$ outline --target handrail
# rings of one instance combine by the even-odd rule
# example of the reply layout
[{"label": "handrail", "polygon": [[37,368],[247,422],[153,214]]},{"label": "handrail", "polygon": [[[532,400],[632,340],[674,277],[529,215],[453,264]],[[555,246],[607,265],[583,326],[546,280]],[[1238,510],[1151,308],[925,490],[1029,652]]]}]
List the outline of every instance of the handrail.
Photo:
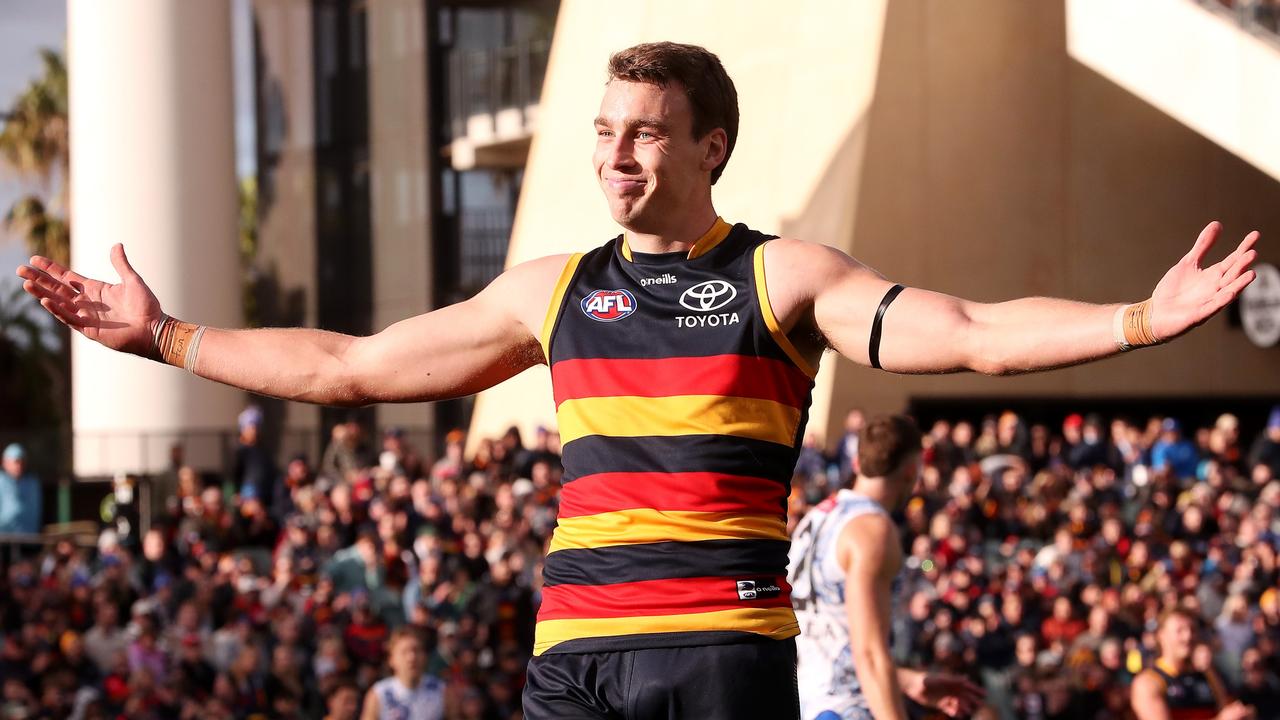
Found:
[{"label": "handrail", "polygon": [[454,50],[449,53],[447,62],[450,116],[449,130],[451,139],[466,135],[466,119],[478,115],[490,115],[505,109],[515,109],[523,112],[538,103],[549,56],[550,42],[545,39],[523,41],[502,47],[468,50]]},{"label": "handrail", "polygon": [[1273,40],[1280,39],[1280,3],[1273,0],[1192,0],[1213,11],[1232,15],[1241,27],[1247,30],[1264,32],[1276,36]]}]

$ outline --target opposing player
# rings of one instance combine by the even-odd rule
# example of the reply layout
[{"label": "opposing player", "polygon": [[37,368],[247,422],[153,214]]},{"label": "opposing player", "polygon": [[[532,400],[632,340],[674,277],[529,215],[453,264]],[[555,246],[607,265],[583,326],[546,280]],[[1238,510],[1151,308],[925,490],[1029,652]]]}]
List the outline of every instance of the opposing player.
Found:
[{"label": "opposing player", "polygon": [[424,670],[426,659],[422,641],[412,627],[404,626],[393,631],[388,640],[388,661],[393,675],[377,682],[367,691],[360,720],[442,720],[445,716],[445,683],[439,678],[426,674]]},{"label": "opposing player", "polygon": [[529,719],[588,717],[790,717],[796,715],[794,636],[799,632],[784,585],[788,543],[782,508],[807,413],[816,364],[829,347],[857,362],[902,373],[978,372],[1002,374],[1066,366],[1173,339],[1217,313],[1253,278],[1255,232],[1218,264],[1200,267],[1220,230],[1213,222],[1142,303],[1102,306],[1039,297],[986,305],[896,284],[821,242],[776,238],[720,219],[710,196],[738,140],[738,105],[734,86],[716,56],[696,46],[656,43],[626,49],[612,56],[596,127],[595,172],[613,217],[625,232],[587,254],[549,256],[513,267],[470,300],[394,324],[369,338],[305,329],[225,330],[169,318],[117,244],[110,253],[122,282],[103,284],[38,256],[18,271],[25,289],[60,320],[108,347],[186,368],[197,375],[262,394],[331,405],[439,400],[479,392],[541,362],[550,366],[566,471],[559,519],[545,565],[545,587],[524,701]]},{"label": "opposing player", "polygon": [[921,462],[921,433],[912,420],[903,416],[881,416],[871,420],[860,435],[854,488],[839,490],[808,513],[796,528],[790,553],[788,578],[800,626],[798,680],[803,720],[906,720],[904,696],[952,715],[969,712],[982,697],[982,691],[964,678],[897,667],[889,653],[890,618],[895,581],[902,566],[902,546],[898,531],[889,513],[904,506],[915,485]]},{"label": "opposing player", "polygon": [[1131,705],[1137,720],[1248,720],[1255,716],[1254,709],[1230,698],[1221,680],[1213,670],[1202,672],[1193,669],[1191,659],[1195,636],[1195,617],[1187,610],[1173,609],[1161,616],[1157,629],[1158,656],[1150,667],[1144,669],[1135,677],[1131,687]]}]

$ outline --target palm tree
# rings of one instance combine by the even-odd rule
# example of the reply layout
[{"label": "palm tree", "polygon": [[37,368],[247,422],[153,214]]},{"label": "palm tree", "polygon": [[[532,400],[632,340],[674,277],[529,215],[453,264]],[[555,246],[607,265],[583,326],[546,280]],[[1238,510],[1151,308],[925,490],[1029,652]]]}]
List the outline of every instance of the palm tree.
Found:
[{"label": "palm tree", "polygon": [[[69,156],[68,115],[68,75],[62,56],[52,49],[41,50],[42,72],[13,101],[9,110],[0,117],[0,166],[37,189],[19,200],[3,215],[2,226],[23,236],[31,253],[44,255],[68,266],[70,259],[70,227],[65,215],[68,204]],[[49,329],[27,312],[35,308],[19,287],[10,297],[0,298],[0,387],[0,407],[6,408],[0,424],[25,429],[44,450],[41,455],[56,459],[51,466],[62,477],[69,469],[70,374],[69,330],[61,324]]]},{"label": "palm tree", "polygon": [[56,404],[49,401],[50,397],[60,397],[66,394],[66,382],[58,357],[56,331],[34,311],[35,306],[19,286],[0,294],[0,406],[6,409],[0,416],[0,430],[56,428],[63,419]]},{"label": "palm tree", "polygon": [[69,152],[68,119],[68,88],[66,67],[60,53],[44,48],[41,53],[43,71],[14,101],[0,132],[0,164],[24,179],[37,183],[42,193],[24,196],[5,214],[4,225],[24,235],[33,254],[46,255],[65,265],[69,262],[69,227],[62,214],[65,210]]}]

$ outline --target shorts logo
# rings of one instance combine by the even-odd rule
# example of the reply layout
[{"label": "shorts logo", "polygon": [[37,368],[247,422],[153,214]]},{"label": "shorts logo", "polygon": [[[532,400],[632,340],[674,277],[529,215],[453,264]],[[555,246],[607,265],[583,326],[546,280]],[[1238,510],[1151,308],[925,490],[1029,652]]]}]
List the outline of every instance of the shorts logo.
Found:
[{"label": "shorts logo", "polygon": [[757,578],[759,579],[735,581],[739,600],[757,600],[778,597],[783,590],[773,579],[765,578]]},{"label": "shorts logo", "polygon": [[628,290],[595,290],[587,295],[581,302],[582,311],[589,317],[600,322],[613,322],[629,316],[636,310],[637,304],[634,296]]},{"label": "shorts logo", "polygon": [[708,280],[688,288],[679,299],[680,304],[687,309],[700,312],[709,312],[725,306],[736,297],[736,288],[725,280]]}]

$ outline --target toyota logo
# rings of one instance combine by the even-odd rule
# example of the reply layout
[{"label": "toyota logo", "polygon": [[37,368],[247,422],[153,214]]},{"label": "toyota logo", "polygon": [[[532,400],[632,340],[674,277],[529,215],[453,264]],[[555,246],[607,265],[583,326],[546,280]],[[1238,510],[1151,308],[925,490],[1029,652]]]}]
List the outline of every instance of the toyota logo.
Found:
[{"label": "toyota logo", "polygon": [[690,310],[702,312],[709,312],[720,308],[726,305],[736,297],[736,288],[728,282],[723,280],[708,280],[688,288],[682,295],[679,301],[682,306]]}]

